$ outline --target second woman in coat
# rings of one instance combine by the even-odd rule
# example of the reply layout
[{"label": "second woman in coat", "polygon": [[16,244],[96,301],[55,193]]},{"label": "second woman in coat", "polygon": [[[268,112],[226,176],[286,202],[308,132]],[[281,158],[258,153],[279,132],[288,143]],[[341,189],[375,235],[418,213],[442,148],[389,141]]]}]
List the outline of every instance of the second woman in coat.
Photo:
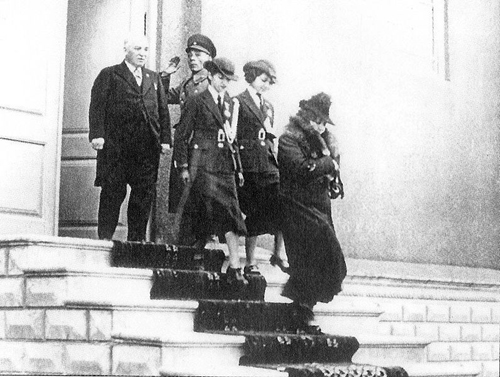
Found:
[{"label": "second woman in coat", "polygon": [[241,271],[238,250],[238,236],[246,234],[246,229],[237,196],[236,177],[239,185],[243,185],[243,177],[237,148],[234,143],[236,134],[232,120],[232,102],[226,90],[230,80],[237,80],[232,62],[224,58],[217,58],[204,64],[209,73],[210,84],[207,90],[196,96],[189,98],[182,113],[180,122],[175,132],[173,158],[185,186],[183,196],[186,202],[180,204],[181,227],[190,226],[197,240],[197,246],[203,249],[209,236],[223,234],[229,249],[229,266],[227,270],[228,282],[248,284]]},{"label": "second woman in coat", "polygon": [[290,277],[285,286],[282,295],[291,299],[301,308],[305,309],[312,319],[312,310],[317,302],[330,302],[341,290],[341,285],[346,275],[346,266],[341,247],[335,233],[331,209],[331,199],[338,194],[343,198],[343,190],[340,181],[335,181],[339,171],[339,159],[338,148],[335,137],[326,127],[327,123],[333,124],[329,116],[329,110],[331,103],[330,97],[324,93],[320,93],[307,100],[300,101],[298,113],[291,118],[279,140],[280,186],[280,193],[283,216],[282,230],[290,263]]},{"label": "second woman in coat", "polygon": [[274,67],[269,61],[263,60],[247,62],[243,68],[245,79],[249,85],[247,89],[233,99],[238,110],[237,137],[244,175],[245,184],[237,189],[241,208],[246,216],[245,221],[248,233],[245,242],[246,259],[245,274],[258,273],[258,269],[255,254],[256,243],[258,235],[269,233],[275,235],[274,252],[270,263],[276,264],[285,271],[288,266],[284,251],[284,246],[282,234],[279,229],[278,218],[280,211],[278,207],[279,179],[278,163],[274,151],[274,141],[276,137],[274,127],[274,107],[262,96],[276,80],[276,75]]}]

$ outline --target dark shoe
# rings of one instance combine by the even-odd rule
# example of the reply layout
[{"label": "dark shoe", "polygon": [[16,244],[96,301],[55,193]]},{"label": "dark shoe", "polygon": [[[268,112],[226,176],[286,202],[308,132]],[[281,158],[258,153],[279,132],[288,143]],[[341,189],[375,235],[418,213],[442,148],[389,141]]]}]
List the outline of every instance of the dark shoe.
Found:
[{"label": "dark shoe", "polygon": [[306,325],[298,332],[300,333],[302,332],[309,335],[324,335],[324,334],[321,329],[320,326],[314,323],[311,323]]},{"label": "dark shoe", "polygon": [[280,268],[282,272],[289,274],[289,269],[290,268],[288,262],[283,260],[275,255],[272,255],[270,259],[270,263],[272,266],[276,266]]},{"label": "dark shoe", "polygon": [[250,274],[253,275],[260,275],[260,273],[259,269],[257,265],[249,265],[244,267],[244,275]]},{"label": "dark shoe", "polygon": [[241,271],[241,268],[234,268],[228,267],[226,271],[227,283],[230,285],[246,285],[249,283],[248,282],[244,276]]}]

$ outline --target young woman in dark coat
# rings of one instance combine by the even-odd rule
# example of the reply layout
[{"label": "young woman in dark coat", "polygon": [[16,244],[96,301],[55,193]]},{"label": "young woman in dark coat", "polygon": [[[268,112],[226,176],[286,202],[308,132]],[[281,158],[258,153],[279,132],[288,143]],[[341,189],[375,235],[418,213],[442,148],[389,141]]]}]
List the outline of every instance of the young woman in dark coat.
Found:
[{"label": "young woman in dark coat", "polygon": [[198,95],[188,98],[179,123],[175,131],[173,157],[184,186],[185,205],[180,205],[181,227],[191,226],[199,248],[204,248],[208,236],[224,234],[229,251],[229,266],[227,270],[228,282],[247,283],[240,268],[240,261],[238,251],[238,237],[246,235],[246,229],[237,196],[237,184],[243,185],[243,178],[238,151],[234,143],[236,136],[235,125],[232,119],[232,102],[226,91],[230,81],[237,79],[232,62],[224,58],[216,58],[204,64],[209,73],[210,84],[207,90]]},{"label": "young woman in dark coat", "polygon": [[331,199],[332,191],[341,190],[340,194],[343,198],[343,189],[339,179],[339,156],[336,140],[326,127],[327,123],[333,124],[329,116],[330,97],[324,93],[320,93],[307,100],[300,101],[298,113],[291,118],[279,140],[278,158],[280,175],[280,195],[283,217],[282,229],[290,267],[289,271],[290,277],[285,286],[282,295],[291,299],[298,305],[307,309],[312,317],[312,309],[317,302],[330,302],[341,290],[341,284],[346,275],[346,266],[341,248],[335,232],[331,214]]},{"label": "young woman in dark coat", "polygon": [[268,233],[275,235],[274,250],[271,260],[272,265],[277,265],[286,272],[288,265],[284,251],[283,235],[279,229],[278,216],[280,211],[278,203],[279,183],[279,174],[278,165],[274,149],[274,141],[276,137],[274,126],[274,109],[271,103],[263,97],[263,93],[267,92],[276,79],[275,67],[269,61],[263,60],[247,62],[243,68],[245,79],[249,85],[245,91],[233,98],[235,106],[235,113],[238,112],[237,137],[244,176],[245,184],[238,188],[238,195],[241,208],[246,216],[245,221],[248,233],[245,240],[246,264],[244,271],[247,275],[259,273],[255,255],[256,242],[259,235]]}]

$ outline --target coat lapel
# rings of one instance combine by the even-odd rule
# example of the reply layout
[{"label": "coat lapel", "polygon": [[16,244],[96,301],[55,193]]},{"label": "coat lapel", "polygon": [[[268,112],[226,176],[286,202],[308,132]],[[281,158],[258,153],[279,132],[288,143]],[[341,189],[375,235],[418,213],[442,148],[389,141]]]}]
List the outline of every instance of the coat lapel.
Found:
[{"label": "coat lapel", "polygon": [[205,105],[215,116],[218,122],[220,127],[223,127],[224,122],[220,113],[218,107],[213,98],[209,90],[208,89],[206,90],[200,94],[200,97]]},{"label": "coat lapel", "polygon": [[154,83],[152,75],[145,70],[143,68],[142,83],[142,93],[145,94],[148,92],[153,85]]},{"label": "coat lapel", "polygon": [[[139,86],[138,86],[134,76],[130,70],[128,68],[124,60],[120,65],[117,66],[116,73],[121,77],[133,88],[140,93],[141,89]],[[144,80],[144,70],[143,72],[143,82]]]},{"label": "coat lapel", "polygon": [[250,109],[255,115],[263,125],[264,124],[265,116],[262,112],[257,106],[255,102],[247,89],[242,93],[241,97],[244,104],[250,108]]}]

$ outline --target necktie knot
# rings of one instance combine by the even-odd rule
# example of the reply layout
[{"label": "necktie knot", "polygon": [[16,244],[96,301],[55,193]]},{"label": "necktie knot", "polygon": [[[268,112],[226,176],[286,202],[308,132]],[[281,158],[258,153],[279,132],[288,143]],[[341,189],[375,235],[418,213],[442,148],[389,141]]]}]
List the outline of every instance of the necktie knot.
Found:
[{"label": "necktie knot", "polygon": [[137,67],[134,72],[134,74],[136,81],[139,86],[141,86],[142,82],[142,72],[140,67]]}]

